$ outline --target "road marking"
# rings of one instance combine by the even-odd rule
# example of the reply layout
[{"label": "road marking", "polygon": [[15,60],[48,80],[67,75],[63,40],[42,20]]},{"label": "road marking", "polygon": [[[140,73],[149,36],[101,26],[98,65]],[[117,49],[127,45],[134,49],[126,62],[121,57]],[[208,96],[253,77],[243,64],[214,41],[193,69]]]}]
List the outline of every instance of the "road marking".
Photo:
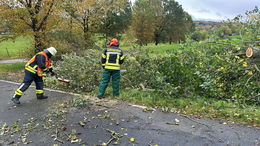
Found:
[{"label": "road marking", "polygon": [[0,64],[10,64],[14,63],[27,62],[27,59],[13,59],[11,60],[0,60]]},{"label": "road marking", "polygon": [[[75,96],[86,96],[86,95],[74,93],[68,92],[57,90],[46,88],[44,88],[44,90],[54,92],[67,94]],[[11,84],[20,85],[21,85],[21,83],[11,82],[13,81],[0,80],[0,82],[3,82]],[[148,107],[145,106],[142,106],[133,104],[129,104],[129,105],[140,109],[144,109]],[[88,97],[90,96],[86,97],[90,99],[95,99],[95,97]],[[32,85],[28,88],[34,88],[36,87]]]},{"label": "road marking", "polygon": [[[44,90],[54,92],[63,93],[76,96],[82,96],[82,94],[79,94],[68,92],[57,90],[46,88],[44,88]],[[0,82],[3,82],[11,84],[20,85],[21,85],[21,83],[11,82],[13,81],[0,80]],[[32,85],[28,88],[34,88],[36,87]]]}]

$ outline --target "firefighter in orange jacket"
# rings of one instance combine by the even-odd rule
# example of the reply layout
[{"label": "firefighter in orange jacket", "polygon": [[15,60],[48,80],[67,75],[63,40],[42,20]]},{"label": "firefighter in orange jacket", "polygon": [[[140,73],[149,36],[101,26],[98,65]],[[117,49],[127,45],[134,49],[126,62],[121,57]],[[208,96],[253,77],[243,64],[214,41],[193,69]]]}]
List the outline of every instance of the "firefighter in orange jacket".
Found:
[{"label": "firefighter in orange jacket", "polygon": [[45,77],[47,72],[49,72],[53,75],[55,75],[52,68],[50,58],[56,54],[58,52],[57,51],[54,47],[50,47],[41,52],[37,53],[25,66],[25,74],[23,82],[20,86],[15,92],[14,96],[12,97],[12,101],[16,104],[20,104],[20,102],[19,100],[24,92],[26,91],[33,81],[35,82],[36,86],[36,93],[37,99],[46,99],[49,97],[44,95],[43,87],[44,85],[42,77]]}]

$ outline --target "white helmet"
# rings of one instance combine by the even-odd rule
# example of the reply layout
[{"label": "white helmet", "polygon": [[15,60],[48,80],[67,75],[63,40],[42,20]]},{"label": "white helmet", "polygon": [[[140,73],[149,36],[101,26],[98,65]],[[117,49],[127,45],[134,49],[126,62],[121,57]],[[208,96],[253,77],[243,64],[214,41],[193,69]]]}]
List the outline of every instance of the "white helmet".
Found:
[{"label": "white helmet", "polygon": [[47,50],[52,56],[56,56],[54,55],[58,52],[57,51],[54,47],[49,47],[51,48],[47,48]]}]

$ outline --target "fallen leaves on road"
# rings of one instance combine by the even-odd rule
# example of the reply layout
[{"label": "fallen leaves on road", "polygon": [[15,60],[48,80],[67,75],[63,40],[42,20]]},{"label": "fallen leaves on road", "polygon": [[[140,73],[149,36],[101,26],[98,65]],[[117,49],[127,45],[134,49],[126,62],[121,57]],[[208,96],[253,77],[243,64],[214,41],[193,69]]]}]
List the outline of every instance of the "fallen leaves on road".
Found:
[{"label": "fallen leaves on road", "polygon": [[80,140],[77,136],[78,134],[76,130],[74,129],[73,128],[71,132],[68,136],[68,139],[66,139],[72,143],[76,143],[81,142],[81,138]]},{"label": "fallen leaves on road", "polygon": [[129,138],[130,143],[131,142],[135,142],[135,138],[131,137],[133,138]]},{"label": "fallen leaves on road", "polygon": [[175,124],[178,125],[179,125],[180,121],[176,118],[175,119]]},{"label": "fallen leaves on road", "polygon": [[123,135],[120,135],[122,134],[116,132],[109,129],[104,129],[111,134],[111,139],[110,139],[106,142],[102,143],[102,146],[106,146],[110,144],[112,141],[116,141],[112,144],[119,144],[119,139],[123,137]]},{"label": "fallen leaves on road", "polygon": [[87,124],[85,122],[79,121],[78,125],[79,124],[82,128],[83,127]]},{"label": "fallen leaves on road", "polygon": [[7,131],[8,129],[7,130],[8,126],[7,123],[4,123],[0,128],[0,136],[4,135]]},{"label": "fallen leaves on road", "polygon": [[180,123],[180,121],[176,118],[175,117],[175,122],[174,123],[168,122],[165,124],[172,125],[179,125]]},{"label": "fallen leaves on road", "polygon": [[176,113],[177,111],[175,108],[163,107],[162,106],[161,111],[164,112]]}]

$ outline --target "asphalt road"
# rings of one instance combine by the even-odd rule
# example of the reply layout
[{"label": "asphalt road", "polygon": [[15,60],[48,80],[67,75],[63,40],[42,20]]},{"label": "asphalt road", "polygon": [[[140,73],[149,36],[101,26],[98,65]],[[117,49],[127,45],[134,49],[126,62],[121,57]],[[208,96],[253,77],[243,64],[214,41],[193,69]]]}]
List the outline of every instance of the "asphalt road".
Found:
[{"label": "asphalt road", "polygon": [[[49,95],[49,99],[40,101],[35,98],[34,87],[29,88],[25,93],[21,100],[22,104],[17,106],[14,105],[9,101],[14,91],[19,85],[12,83],[0,81],[0,145],[31,145],[35,146],[58,145],[103,145],[107,144],[111,145],[115,144],[122,145],[135,145],[146,146],[150,145],[169,146],[199,146],[203,145],[216,146],[228,145],[235,146],[258,146],[260,142],[260,129],[231,123],[227,123],[223,124],[223,122],[204,118],[200,119],[190,116],[181,115],[173,113],[166,113],[159,110],[149,110],[144,112],[143,108],[120,101],[112,100],[96,100],[93,98],[81,97],[88,100],[83,109],[70,104],[75,103],[75,99],[79,99],[78,96],[60,92],[52,91],[46,91],[46,94]],[[20,127],[18,131],[14,132],[8,132],[8,126],[2,127],[5,123],[10,127],[16,127],[18,126],[9,126],[14,123]],[[1,132],[3,129],[7,131],[5,133]]]}]

